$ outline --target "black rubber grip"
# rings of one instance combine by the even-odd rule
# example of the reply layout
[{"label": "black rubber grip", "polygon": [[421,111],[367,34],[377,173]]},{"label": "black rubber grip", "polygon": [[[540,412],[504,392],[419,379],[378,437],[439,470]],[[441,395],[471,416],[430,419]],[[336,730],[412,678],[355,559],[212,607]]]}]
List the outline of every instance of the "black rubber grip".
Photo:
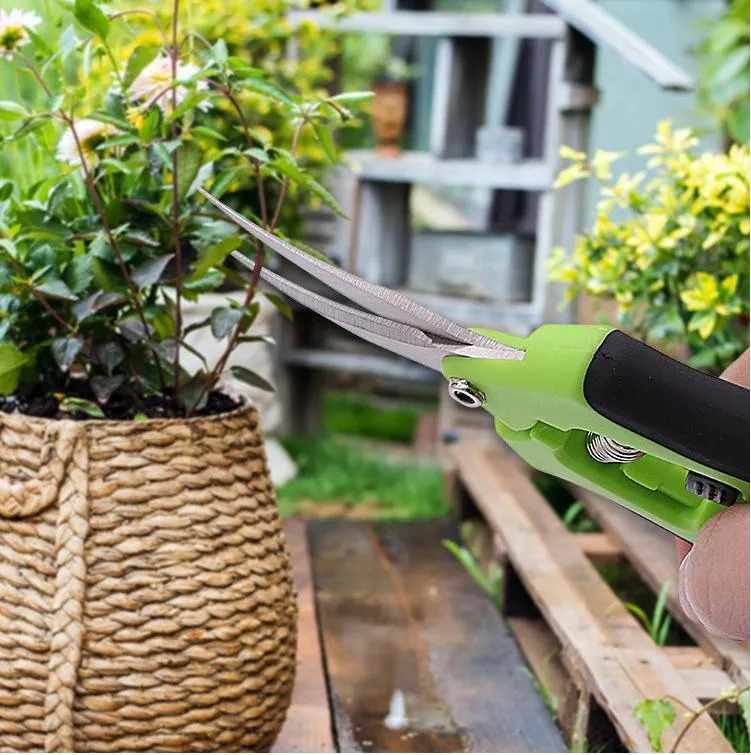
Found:
[{"label": "black rubber grip", "polygon": [[596,353],[587,371],[584,382],[584,396],[589,405],[600,414],[623,427],[702,465],[745,481],[749,481],[749,390],[691,368],[634,339],[619,331],[614,331],[607,336]]}]

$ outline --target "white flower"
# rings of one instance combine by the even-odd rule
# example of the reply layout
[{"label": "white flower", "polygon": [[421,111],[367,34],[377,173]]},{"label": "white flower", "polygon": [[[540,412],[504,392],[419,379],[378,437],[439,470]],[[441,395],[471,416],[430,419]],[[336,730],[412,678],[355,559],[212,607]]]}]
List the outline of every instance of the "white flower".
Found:
[{"label": "white flower", "polygon": [[[172,109],[173,94],[170,85],[172,78],[172,62],[168,55],[162,54],[144,68],[130,85],[128,93],[132,102],[143,102],[146,108],[156,104],[165,112]],[[178,62],[176,80],[183,81],[189,79],[201,70],[194,64]],[[175,88],[175,99],[178,106],[188,95],[190,90],[181,84]],[[207,90],[206,81],[200,81],[196,83],[196,90]],[[204,101],[198,106],[204,110],[209,104]]]},{"label": "white flower", "polygon": [[97,148],[104,140],[121,132],[114,126],[89,119],[84,119],[74,122],[75,132],[70,128],[62,135],[57,148],[57,159],[73,166],[81,166],[81,156],[76,139],[76,135],[87,166],[88,167],[97,162],[99,158]]},{"label": "white flower", "polygon": [[0,55],[9,59],[12,55],[13,51],[30,42],[26,29],[32,30],[43,21],[36,13],[23,11],[16,9],[8,11],[0,9]]}]

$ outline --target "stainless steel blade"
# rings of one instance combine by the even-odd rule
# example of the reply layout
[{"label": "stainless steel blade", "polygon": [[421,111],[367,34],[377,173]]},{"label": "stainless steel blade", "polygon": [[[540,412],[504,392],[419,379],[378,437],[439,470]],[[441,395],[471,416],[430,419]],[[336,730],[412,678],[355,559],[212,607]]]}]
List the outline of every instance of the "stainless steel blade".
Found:
[{"label": "stainless steel blade", "polygon": [[[231,220],[286,259],[350,300],[367,310],[395,322],[404,324],[456,342],[504,352],[504,358],[521,360],[524,356],[524,352],[478,334],[410,299],[399,293],[370,282],[317,259],[270,233],[233,210],[203,189],[199,189],[201,194]],[[235,251],[234,256],[238,258],[244,256]]]},{"label": "stainless steel blade", "polygon": [[[453,342],[445,343],[435,341],[422,330],[335,302],[289,281],[268,269],[262,268],[260,277],[280,292],[312,310],[335,324],[372,343],[413,361],[440,372],[442,360],[447,356],[463,356],[490,359],[507,359],[503,351]],[[237,252],[232,255],[251,270],[255,270],[255,263]]]}]

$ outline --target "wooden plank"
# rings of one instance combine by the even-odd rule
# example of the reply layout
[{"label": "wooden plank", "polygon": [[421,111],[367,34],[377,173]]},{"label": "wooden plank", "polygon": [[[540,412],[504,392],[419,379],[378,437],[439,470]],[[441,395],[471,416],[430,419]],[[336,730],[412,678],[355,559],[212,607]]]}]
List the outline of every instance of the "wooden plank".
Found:
[{"label": "wooden plank", "polygon": [[[579,671],[588,688],[609,716],[625,745],[633,751],[651,751],[644,730],[632,712],[640,700],[673,696],[691,709],[699,708],[699,701],[687,690],[684,680],[621,602],[583,554],[556,514],[515,462],[509,460],[503,451],[459,443],[451,448],[459,475],[492,528],[501,535],[510,559],[540,611],[562,645],[567,667]],[[731,747],[710,717],[704,713],[681,743],[685,752],[730,752]],[[674,724],[665,741],[677,736],[679,724]]]},{"label": "wooden plank", "polygon": [[305,524],[298,520],[286,520],[283,525],[292,560],[295,584],[298,595],[298,651],[296,680],[291,703],[285,723],[272,751],[276,753],[335,753],[332,724],[322,658],[322,651],[315,610],[310,561]]},{"label": "wooden plank", "polygon": [[350,14],[340,18],[324,11],[293,11],[286,16],[293,26],[298,26],[303,22],[313,22],[321,28],[335,28],[343,32],[360,32],[394,34],[402,36],[445,36],[510,37],[553,39],[562,37],[566,26],[555,16],[540,14],[461,13],[443,12],[397,11],[389,13],[362,12]]},{"label": "wooden plank", "polygon": [[694,646],[664,646],[663,651],[669,658],[674,667],[681,669],[712,668],[717,668],[716,664],[713,660],[702,648]]},{"label": "wooden plank", "polygon": [[693,91],[695,83],[691,76],[597,4],[591,0],[543,0],[543,2],[569,24],[594,42],[611,49],[657,84],[664,89],[678,91]]},{"label": "wooden plank", "polygon": [[352,150],[347,153],[347,164],[363,181],[418,183],[494,189],[513,189],[529,191],[544,191],[552,187],[553,179],[550,165],[544,161],[527,159],[517,163],[498,165],[485,163],[475,159],[439,159],[429,153],[406,151],[396,158],[383,157],[370,150]]},{"label": "wooden plank", "polygon": [[594,562],[600,564],[609,564],[616,563],[622,560],[623,556],[623,551],[608,533],[574,533],[574,539],[578,544],[584,554]]},{"label": "wooden plank", "polygon": [[528,678],[521,671],[523,660],[497,610],[443,545],[442,538],[458,539],[454,526],[443,522],[380,525],[339,521],[319,521],[309,525],[314,577],[339,749],[348,752],[560,752],[564,742]]},{"label": "wooden plank", "polygon": [[689,620],[681,608],[677,587],[677,559],[674,538],[666,531],[632,512],[578,486],[570,486],[573,493],[584,503],[587,510],[619,545],[630,562],[645,582],[658,594],[664,584],[670,583],[666,604],[670,612],[689,634],[730,676],[739,687],[749,684],[749,650],[741,644],[717,638],[709,634],[699,625]]}]

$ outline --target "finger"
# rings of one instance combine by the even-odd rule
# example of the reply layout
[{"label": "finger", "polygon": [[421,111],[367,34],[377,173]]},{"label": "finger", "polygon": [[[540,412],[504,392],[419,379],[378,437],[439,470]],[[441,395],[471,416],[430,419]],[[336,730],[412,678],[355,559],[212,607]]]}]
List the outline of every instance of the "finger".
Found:
[{"label": "finger", "polygon": [[682,606],[689,617],[699,622],[712,634],[738,641],[749,641],[749,508],[745,505],[738,505],[721,512],[710,519],[699,532],[693,547],[683,561],[679,570],[679,594]]},{"label": "finger", "polygon": [[676,538],[676,548],[679,566],[683,561],[690,551],[692,547],[692,543],[677,537]]},{"label": "finger", "polygon": [[722,373],[721,377],[726,380],[749,389],[749,374],[750,368],[749,351],[747,350]]}]

